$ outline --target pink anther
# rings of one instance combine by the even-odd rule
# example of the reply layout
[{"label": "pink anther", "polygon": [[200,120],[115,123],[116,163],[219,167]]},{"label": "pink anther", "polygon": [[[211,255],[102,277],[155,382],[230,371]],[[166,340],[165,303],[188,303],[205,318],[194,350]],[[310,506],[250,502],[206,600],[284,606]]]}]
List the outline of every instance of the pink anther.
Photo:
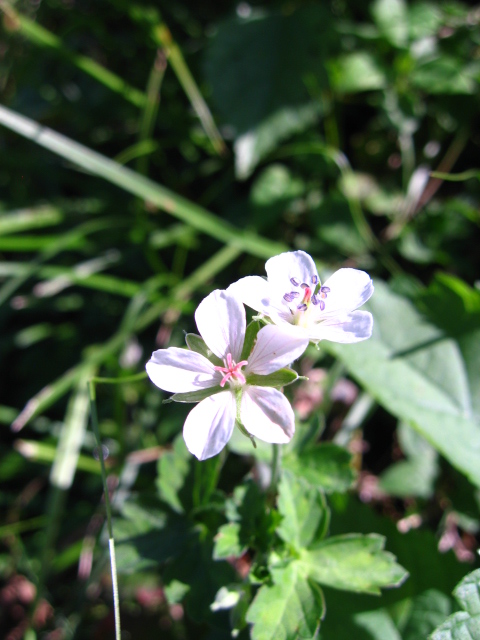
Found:
[{"label": "pink anther", "polygon": [[240,368],[248,364],[248,361],[244,360],[237,363],[232,359],[231,353],[228,353],[224,361],[225,367],[216,366],[213,368],[217,371],[219,371],[225,374],[220,383],[220,386],[223,388],[228,380],[232,378],[239,381],[242,385],[246,383],[246,379]]}]

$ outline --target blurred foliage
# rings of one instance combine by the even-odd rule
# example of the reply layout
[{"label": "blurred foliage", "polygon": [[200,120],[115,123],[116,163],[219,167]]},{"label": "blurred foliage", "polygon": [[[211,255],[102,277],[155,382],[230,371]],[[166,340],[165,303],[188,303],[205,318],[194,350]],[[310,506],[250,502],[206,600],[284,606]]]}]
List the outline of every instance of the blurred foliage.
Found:
[{"label": "blurred foliage", "polygon": [[[454,638],[467,625],[471,637],[479,640],[478,607],[469,590],[478,587],[477,571],[466,577],[455,590],[461,613],[450,593],[474,563],[479,531],[480,365],[479,141],[480,9],[456,0],[438,2],[395,0],[310,2],[132,3],[125,0],[0,0],[0,235],[1,479],[0,625],[8,638],[114,638],[99,455],[106,455],[117,545],[123,628],[135,637],[214,638],[305,638],[380,640]],[[96,375],[120,379],[140,372],[153,349],[184,344],[184,332],[195,331],[192,313],[203,296],[248,274],[264,274],[263,259],[290,248],[307,250],[316,260],[323,276],[343,265],[368,270],[377,287],[368,307],[375,319],[373,339],[357,345],[324,344],[308,350],[299,372],[311,379],[286,388],[298,415],[296,436],[284,450],[278,500],[269,488],[270,447],[235,434],[225,455],[201,464],[189,457],[179,434],[189,407],[161,403],[165,396],[144,379],[97,387],[97,406],[105,452],[98,452],[88,422],[86,381]],[[46,150],[46,128],[20,134],[21,115],[54,131]],[[410,575],[403,585],[376,598],[366,595],[403,580],[402,566]]]}]

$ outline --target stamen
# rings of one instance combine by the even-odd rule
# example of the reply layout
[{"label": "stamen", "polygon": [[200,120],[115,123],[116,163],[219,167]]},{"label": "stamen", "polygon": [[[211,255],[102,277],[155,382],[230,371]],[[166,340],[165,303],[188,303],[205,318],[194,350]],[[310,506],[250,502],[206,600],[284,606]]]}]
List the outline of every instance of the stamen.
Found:
[{"label": "stamen", "polygon": [[291,291],[289,295],[293,298],[298,298],[300,295],[300,293],[296,291]]},{"label": "stamen", "polygon": [[297,306],[297,308],[298,310],[303,311],[307,310],[308,307],[307,304],[303,303]]},{"label": "stamen", "polygon": [[239,381],[242,385],[246,383],[246,379],[244,375],[240,370],[240,368],[248,364],[248,361],[244,360],[236,364],[232,358],[231,353],[228,353],[224,361],[225,367],[215,366],[214,369],[221,372],[225,374],[220,383],[220,386],[223,388],[228,380],[232,378]]},{"label": "stamen", "polygon": [[322,293],[328,293],[330,292],[330,288],[326,286],[322,286],[320,290],[321,290]]},{"label": "stamen", "polygon": [[291,281],[292,285],[298,287],[300,283],[297,279],[292,277],[291,279],[290,277],[290,283]]},{"label": "stamen", "polygon": [[309,285],[305,283],[303,283],[299,286],[303,289],[305,289],[309,288]]},{"label": "stamen", "polygon": [[293,301],[294,297],[291,293],[285,293],[283,297],[284,300],[289,303]]},{"label": "stamen", "polygon": [[318,277],[317,275],[313,275],[311,278],[311,281],[313,285],[319,284],[318,283]]},{"label": "stamen", "polygon": [[311,302],[315,305],[319,304],[319,300],[316,295],[312,295],[311,300]]},{"label": "stamen", "polygon": [[319,308],[323,311],[325,308],[325,302],[323,300],[319,300]]}]

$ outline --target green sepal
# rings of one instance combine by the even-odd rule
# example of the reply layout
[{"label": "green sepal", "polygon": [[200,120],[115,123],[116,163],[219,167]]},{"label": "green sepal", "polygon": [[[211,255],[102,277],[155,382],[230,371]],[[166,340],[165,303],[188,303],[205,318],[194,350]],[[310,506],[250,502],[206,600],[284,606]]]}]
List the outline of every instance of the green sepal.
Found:
[{"label": "green sepal", "polygon": [[207,358],[210,362],[216,366],[224,366],[224,363],[210,350],[201,336],[193,333],[188,333],[185,337],[186,343],[189,350],[193,351],[202,355]]},{"label": "green sepal", "polygon": [[247,360],[250,355],[254,345],[258,333],[260,329],[260,323],[256,321],[251,321],[247,326],[246,330],[244,343],[240,359],[240,361]]},{"label": "green sepal", "polygon": [[267,375],[260,375],[252,373],[247,376],[247,384],[255,386],[272,387],[279,388],[295,382],[299,377],[295,371],[289,368],[282,368],[275,372]]},{"label": "green sepal", "polygon": [[195,403],[224,390],[218,385],[217,386],[211,387],[197,391],[173,394],[171,397],[163,401],[164,404],[172,402],[189,403]]}]

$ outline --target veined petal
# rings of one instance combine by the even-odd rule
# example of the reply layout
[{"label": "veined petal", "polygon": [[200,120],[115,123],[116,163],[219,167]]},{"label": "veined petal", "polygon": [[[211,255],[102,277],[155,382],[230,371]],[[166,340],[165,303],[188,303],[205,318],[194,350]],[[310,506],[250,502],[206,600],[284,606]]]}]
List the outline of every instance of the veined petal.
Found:
[{"label": "veined petal", "polygon": [[221,374],[214,369],[214,365],[200,354],[184,349],[172,347],[167,349],[161,349],[153,352],[151,359],[146,363],[146,370],[149,377],[154,384],[165,391],[176,393],[195,391],[217,385],[221,379]]},{"label": "veined petal", "polygon": [[369,275],[365,272],[360,270],[349,268],[342,268],[335,272],[322,286],[329,288],[325,302],[325,310],[322,314],[326,317],[333,315],[340,311],[352,311],[363,305],[371,296],[374,290],[373,284]]},{"label": "veined petal", "polygon": [[274,289],[276,294],[281,296],[294,288],[291,281],[292,278],[300,284],[305,283],[311,286],[318,281],[318,275],[316,266],[310,255],[303,251],[285,252],[270,259],[266,262],[265,268],[268,276],[268,282]]},{"label": "veined petal", "polygon": [[276,371],[290,364],[302,355],[308,345],[308,340],[300,331],[297,338],[293,330],[286,331],[279,327],[274,325],[267,325],[260,330],[257,336],[257,341],[251,354],[248,358],[248,364],[245,371],[261,375],[267,375]]},{"label": "veined petal", "polygon": [[188,415],[183,428],[183,434],[187,449],[201,461],[214,456],[222,450],[232,435],[236,416],[236,402],[234,394],[229,390],[217,394],[201,401]]},{"label": "veined petal", "polygon": [[245,309],[239,299],[223,290],[215,290],[202,301],[195,312],[195,318],[198,329],[205,342],[212,352],[222,360],[226,358],[227,354],[231,353],[233,360],[238,361],[240,357],[245,336],[246,322]]},{"label": "veined petal", "polygon": [[253,436],[270,443],[287,443],[293,435],[295,430],[294,414],[291,405],[281,392],[271,387],[264,387],[246,386],[242,394],[240,414],[241,422],[249,433]]},{"label": "veined petal", "polygon": [[335,318],[328,319],[310,328],[310,339],[314,341],[325,340],[341,343],[355,343],[370,338],[372,333],[373,323],[373,319],[372,314],[366,311],[355,311],[351,313],[340,314]]}]

